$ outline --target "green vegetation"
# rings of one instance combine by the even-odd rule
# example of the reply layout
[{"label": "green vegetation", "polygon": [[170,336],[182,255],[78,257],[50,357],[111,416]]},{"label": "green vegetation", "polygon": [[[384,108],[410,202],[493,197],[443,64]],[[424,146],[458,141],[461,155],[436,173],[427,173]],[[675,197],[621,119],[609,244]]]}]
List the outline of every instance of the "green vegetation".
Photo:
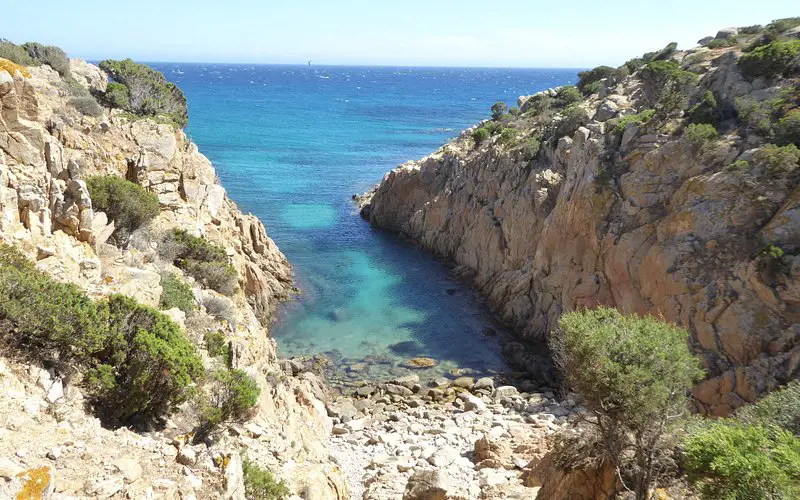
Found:
[{"label": "green vegetation", "polygon": [[187,313],[197,309],[197,305],[194,298],[191,287],[175,273],[166,272],[161,274],[161,285],[163,290],[160,300],[159,307],[163,309],[168,309],[177,308]]},{"label": "green vegetation", "polygon": [[24,66],[35,66],[41,63],[32,58],[24,47],[15,44],[6,39],[0,38],[0,58],[6,59],[19,65]]},{"label": "green vegetation", "polygon": [[764,27],[761,25],[753,25],[749,26],[739,27],[738,30],[740,34],[757,34],[764,30]]},{"label": "green vegetation", "polygon": [[750,168],[750,163],[745,160],[737,160],[726,167],[727,169],[733,171],[742,171],[746,170]]},{"label": "green vegetation", "polygon": [[508,106],[503,101],[499,101],[491,106],[491,111],[492,119],[496,121],[501,120],[506,114],[508,110]]},{"label": "green vegetation", "polygon": [[559,89],[556,95],[555,100],[556,105],[560,107],[566,107],[572,104],[583,101],[584,97],[581,91],[576,86],[564,86]]},{"label": "green vegetation", "polygon": [[167,81],[163,74],[145,65],[136,63],[130,59],[120,60],[105,60],[100,63],[100,68],[106,72],[118,85],[112,85],[106,94],[105,101],[109,106],[119,108],[138,116],[161,117],[171,122],[177,127],[185,127],[188,122],[188,113],[185,96],[177,86]]},{"label": "green vegetation", "polygon": [[775,390],[759,401],[751,405],[744,407],[737,412],[737,418],[748,424],[754,425],[761,424],[767,426],[777,426],[800,437],[800,381],[794,380],[779,389]]},{"label": "green vegetation", "polygon": [[698,124],[703,123],[710,124],[716,126],[722,121],[723,116],[713,92],[709,90],[705,92],[702,99],[688,110],[688,118],[690,123]]},{"label": "green vegetation", "polygon": [[102,109],[94,97],[89,95],[82,97],[73,97],[67,103],[81,113],[87,116],[98,117],[102,115]]},{"label": "green vegetation", "polygon": [[523,144],[522,149],[522,157],[524,161],[532,161],[538,154],[541,148],[541,137],[536,136],[528,138]]},{"label": "green vegetation", "polygon": [[748,425],[733,421],[720,421],[712,423],[699,431],[691,434],[686,440],[684,465],[691,480],[699,487],[704,499],[787,499],[800,497],[800,440],[789,432],[780,428],[757,425]]},{"label": "green vegetation", "polygon": [[719,135],[714,126],[706,123],[699,124],[691,124],[686,127],[683,133],[683,137],[689,140],[692,145],[698,150],[702,150],[710,144],[718,139]]},{"label": "green vegetation", "polygon": [[86,179],[92,202],[93,209],[105,212],[115,224],[114,239],[118,245],[125,244],[131,233],[151,220],[159,213],[160,205],[156,195],[147,191],[141,186],[116,176],[111,175],[107,176],[96,176]]},{"label": "green vegetation", "polygon": [[472,137],[475,142],[477,146],[478,145],[489,139],[491,135],[489,131],[486,127],[479,127],[472,132]]},{"label": "green vegetation", "polygon": [[622,65],[617,71],[621,71],[624,67],[628,74],[632,74],[646,65],[654,61],[665,60],[670,58],[675,52],[677,48],[677,42],[672,42],[660,50],[652,52],[646,53],[640,58],[633,58]]},{"label": "green vegetation", "polygon": [[210,377],[207,397],[201,402],[200,421],[200,430],[201,434],[207,434],[220,425],[227,422],[243,420],[257,403],[260,393],[260,389],[256,381],[243,370],[235,369],[225,369],[214,372]]},{"label": "green vegetation", "polygon": [[800,165],[800,149],[792,143],[786,146],[778,146],[774,144],[766,144],[757,151],[754,159],[758,162],[766,164],[771,173],[776,174],[789,173],[795,171]]},{"label": "green vegetation", "polygon": [[741,57],[738,62],[739,67],[744,75],[748,78],[786,76],[799,70],[796,60],[800,54],[800,40],[791,40],[789,41],[776,41],[758,47]]},{"label": "green vegetation", "polygon": [[590,70],[581,72],[578,73],[579,81],[577,84],[577,88],[585,95],[590,95],[598,92],[602,87],[601,79],[613,79],[617,77],[618,73],[617,69],[607,66],[599,66]]},{"label": "green vegetation", "polygon": [[735,110],[738,117],[745,125],[751,128],[760,135],[765,136],[770,135],[772,126],[771,123],[771,110],[753,99],[748,97],[735,98]]},{"label": "green vegetation", "polygon": [[47,46],[34,42],[29,42],[22,45],[22,48],[24,48],[32,59],[40,64],[46,64],[59,73],[63,77],[70,77],[70,67],[69,58],[63,50],[55,46]]},{"label": "green vegetation", "polygon": [[207,287],[225,295],[232,295],[237,290],[237,272],[231,264],[224,248],[209,242],[201,236],[195,236],[184,230],[177,229],[167,234],[161,246],[162,256],[172,261],[174,265],[196,279],[200,283]]},{"label": "green vegetation", "polygon": [[204,341],[208,354],[213,357],[221,357],[228,361],[230,354],[230,348],[227,340],[222,332],[218,331],[208,331],[204,333]]},{"label": "green vegetation", "polygon": [[706,47],[710,49],[715,49],[729,47],[736,45],[736,41],[735,38],[719,39],[715,38],[707,43]]},{"label": "green vegetation", "polygon": [[775,34],[780,34],[785,32],[800,25],[800,17],[791,17],[787,18],[783,18],[772,21],[767,27],[768,31]]},{"label": "green vegetation", "polygon": [[192,345],[178,327],[166,316],[127,297],[113,295],[106,300],[95,303],[77,286],[57,282],[38,269],[13,247],[2,245],[0,249],[0,319],[6,325],[0,332],[6,345],[44,362],[57,362],[65,366],[87,369],[87,396],[100,416],[108,423],[132,423],[152,421],[166,416],[191,395],[193,381],[202,374],[202,365]]},{"label": "green vegetation", "polygon": [[647,109],[637,114],[627,115],[609,121],[611,126],[613,126],[615,132],[620,133],[624,131],[629,124],[644,124],[650,121],[650,120],[655,114],[655,109]]},{"label": "green vegetation", "polygon": [[762,271],[770,273],[774,275],[784,273],[787,269],[783,259],[784,255],[783,249],[778,246],[773,244],[769,244],[760,251],[757,256],[759,266]]},{"label": "green vegetation", "polygon": [[792,144],[800,148],[800,107],[790,111],[778,121],[774,128],[774,135],[775,143],[780,146],[786,146]]},{"label": "green vegetation", "polygon": [[562,118],[557,127],[556,132],[559,136],[570,135],[574,133],[578,128],[586,124],[589,119],[588,113],[580,103],[568,105],[562,113]]},{"label": "green vegetation", "polygon": [[551,351],[569,386],[584,395],[588,407],[596,417],[605,459],[617,466],[623,480],[630,481],[637,500],[647,498],[648,490],[666,466],[662,463],[666,432],[669,424],[685,412],[689,388],[703,375],[699,362],[689,351],[687,330],[649,317],[624,316],[614,309],[599,308],[591,311],[570,312],[562,316],[558,330],[551,338]]},{"label": "green vegetation", "polygon": [[288,497],[291,493],[286,485],[281,481],[276,481],[273,475],[267,470],[260,467],[255,463],[245,458],[242,466],[244,477],[246,496],[249,500],[282,500]]},{"label": "green vegetation", "polygon": [[499,140],[502,145],[509,147],[513,147],[519,143],[520,130],[511,127],[502,129]]},{"label": "green vegetation", "polygon": [[648,63],[641,71],[640,75],[644,85],[645,98],[651,103],[659,116],[665,118],[676,112],[685,109],[692,89],[698,78],[696,74],[683,70],[675,60],[659,60]]}]

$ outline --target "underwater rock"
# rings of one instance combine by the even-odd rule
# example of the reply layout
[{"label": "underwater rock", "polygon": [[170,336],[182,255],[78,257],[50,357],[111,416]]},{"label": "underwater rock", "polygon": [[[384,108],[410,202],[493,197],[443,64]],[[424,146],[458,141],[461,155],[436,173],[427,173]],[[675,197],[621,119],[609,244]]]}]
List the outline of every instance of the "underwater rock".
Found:
[{"label": "underwater rock", "polygon": [[405,361],[401,366],[408,368],[415,369],[429,368],[438,365],[438,361],[431,358],[423,357],[418,357],[416,358],[411,358]]}]

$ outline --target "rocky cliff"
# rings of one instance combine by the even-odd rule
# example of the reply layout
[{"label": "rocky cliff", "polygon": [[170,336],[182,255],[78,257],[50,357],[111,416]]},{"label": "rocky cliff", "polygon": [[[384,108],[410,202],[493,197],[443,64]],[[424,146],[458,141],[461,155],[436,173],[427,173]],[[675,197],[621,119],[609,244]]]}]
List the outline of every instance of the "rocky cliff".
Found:
[{"label": "rocky cliff", "polygon": [[[402,165],[388,173],[374,191],[365,196],[362,215],[374,225],[406,235],[434,253],[458,265],[457,272],[471,279],[507,323],[526,339],[545,339],[564,311],[607,304],[629,313],[658,315],[690,329],[693,349],[703,358],[708,376],[693,392],[699,410],[721,415],[800,374],[800,193],[797,149],[767,145],[775,138],[769,123],[798,105],[797,61],[782,74],[743,75],[742,50],[759,36],[726,31],[709,46],[679,52],[670,47],[649,60],[655,64],[632,64],[633,74],[618,71],[598,80],[577,99],[574,89],[555,89],[519,99],[519,111],[480,125],[490,133],[470,129],[428,157]],[[717,131],[690,123],[714,122]],[[700,113],[705,109],[714,117],[704,120]],[[762,116],[762,123],[753,125],[754,115]]]},{"label": "rocky cliff", "polygon": [[[150,119],[139,119],[105,108],[98,117],[84,115],[71,106],[67,81],[47,66],[23,68],[5,62],[0,68],[0,242],[18,247],[57,279],[77,283],[97,299],[118,292],[158,308],[163,268],[158,256],[159,234],[179,227],[224,247],[238,275],[238,291],[229,298],[205,288],[175,268],[168,269],[190,282],[197,302],[205,305],[211,298],[229,305],[230,315],[221,321],[204,308],[187,319],[177,308],[166,312],[183,326],[202,352],[207,367],[214,366],[202,343],[203,332],[222,330],[231,347],[233,364],[254,376],[262,390],[255,416],[244,424],[232,424],[212,445],[187,443],[180,435],[192,429],[178,412],[163,430],[140,434],[124,429],[105,429],[85,410],[80,387],[62,378],[63,374],[20,359],[0,358],[0,385],[4,394],[0,407],[0,496],[11,495],[21,482],[42,478],[47,491],[70,497],[244,498],[241,456],[245,454],[286,482],[292,491],[307,498],[348,498],[337,467],[330,461],[326,442],[331,426],[322,401],[328,397],[323,383],[311,373],[284,372],[277,360],[274,341],[268,338],[265,327],[277,303],[289,295],[292,285],[291,268],[258,219],[239,211],[216,178],[214,168],[182,131]],[[106,243],[115,227],[105,214],[93,209],[85,179],[100,174],[121,176],[158,195],[161,213],[122,249]],[[108,81],[98,67],[73,59],[69,65],[75,81],[91,90],[102,91]]]}]

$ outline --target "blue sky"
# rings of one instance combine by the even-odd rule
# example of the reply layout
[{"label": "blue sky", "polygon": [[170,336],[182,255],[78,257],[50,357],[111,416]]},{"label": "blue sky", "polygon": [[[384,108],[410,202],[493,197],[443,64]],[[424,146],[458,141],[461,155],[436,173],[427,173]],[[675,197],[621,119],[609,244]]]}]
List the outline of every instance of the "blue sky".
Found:
[{"label": "blue sky", "polygon": [[418,65],[534,67],[588,67],[600,64],[618,65],[631,57],[676,41],[682,47],[692,47],[699,38],[714,34],[719,27],[764,24],[775,18],[800,15],[798,0],[736,0],[622,1],[448,0],[293,0],[280,2],[271,0],[143,0],[124,2],[72,0],[4,1],[2,36],[16,42],[35,41],[62,46],[71,56],[92,59],[130,57],[143,61],[301,63],[310,59],[319,64]]}]

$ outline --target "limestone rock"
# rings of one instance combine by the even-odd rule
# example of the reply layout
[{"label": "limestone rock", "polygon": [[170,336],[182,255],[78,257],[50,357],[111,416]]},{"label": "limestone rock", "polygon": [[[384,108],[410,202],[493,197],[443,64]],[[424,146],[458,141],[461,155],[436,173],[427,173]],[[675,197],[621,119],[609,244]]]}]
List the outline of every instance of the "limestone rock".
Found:
[{"label": "limestone rock", "polygon": [[402,496],[403,500],[459,500],[466,498],[455,492],[456,488],[451,484],[451,480],[443,471],[429,470],[422,470],[414,473],[409,479],[405,490]]}]

